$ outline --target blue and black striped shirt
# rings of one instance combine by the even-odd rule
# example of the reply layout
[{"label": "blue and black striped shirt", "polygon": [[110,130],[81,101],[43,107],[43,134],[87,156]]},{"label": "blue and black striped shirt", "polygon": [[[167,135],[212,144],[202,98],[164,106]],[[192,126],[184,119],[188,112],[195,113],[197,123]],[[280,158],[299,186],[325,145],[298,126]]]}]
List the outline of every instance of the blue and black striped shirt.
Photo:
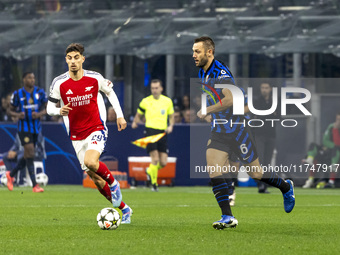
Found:
[{"label": "blue and black striped shirt", "polygon": [[19,119],[18,124],[18,132],[26,132],[34,134],[38,134],[41,128],[40,119],[32,119],[32,112],[38,112],[44,107],[47,102],[47,98],[44,90],[35,86],[32,93],[27,92],[23,87],[13,93],[11,100],[12,107],[15,107],[17,112],[25,112],[25,119]]},{"label": "blue and black striped shirt", "polygon": [[[198,75],[202,82],[202,86],[214,96],[212,99],[209,95],[207,98],[207,107],[215,104],[215,102],[220,102],[217,96],[211,89],[203,84],[207,84],[212,87],[216,84],[227,84],[236,85],[232,74],[228,67],[220,61],[214,59],[212,63],[206,72],[201,68]],[[233,133],[244,129],[244,124],[231,125],[230,123],[240,123],[249,116],[233,115],[233,108],[231,107],[222,112],[211,113],[213,119],[219,119],[228,120],[228,123],[224,124],[216,124],[211,126],[211,131],[219,133]],[[224,96],[221,88],[215,88],[216,92],[222,100]],[[245,96],[245,104],[247,104],[247,97]],[[239,88],[243,91],[244,95],[245,95],[245,91],[241,88]]]}]

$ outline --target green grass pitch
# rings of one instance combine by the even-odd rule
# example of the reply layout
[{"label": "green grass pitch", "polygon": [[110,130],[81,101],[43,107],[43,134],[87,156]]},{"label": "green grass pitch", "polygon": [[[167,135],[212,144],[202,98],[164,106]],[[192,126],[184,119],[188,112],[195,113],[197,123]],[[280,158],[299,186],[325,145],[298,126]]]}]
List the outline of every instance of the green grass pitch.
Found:
[{"label": "green grass pitch", "polygon": [[296,206],[290,215],[284,212],[281,192],[270,188],[271,194],[258,194],[256,188],[238,188],[236,204],[232,211],[239,222],[238,228],[219,231],[212,228],[212,222],[220,219],[220,211],[209,187],[161,187],[159,193],[154,193],[147,189],[123,190],[123,200],[134,209],[131,225],[121,225],[116,231],[104,231],[99,229],[96,222],[96,215],[101,209],[110,205],[97,190],[85,188],[81,186],[52,185],[45,187],[45,193],[33,194],[30,188],[15,188],[11,193],[4,187],[0,187],[0,254],[134,254],[304,254],[339,254],[340,250],[339,234],[340,226],[340,190],[295,189],[296,197]]}]

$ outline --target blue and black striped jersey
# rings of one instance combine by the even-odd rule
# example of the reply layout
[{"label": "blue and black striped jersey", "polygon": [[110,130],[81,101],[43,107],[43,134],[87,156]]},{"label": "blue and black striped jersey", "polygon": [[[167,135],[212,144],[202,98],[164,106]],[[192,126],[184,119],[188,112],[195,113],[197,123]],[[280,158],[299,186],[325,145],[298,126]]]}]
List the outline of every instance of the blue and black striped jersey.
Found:
[{"label": "blue and black striped jersey", "polygon": [[[204,84],[208,84],[210,87],[214,88],[214,84],[230,84],[235,85],[234,77],[228,67],[220,61],[214,59],[212,63],[206,72],[201,68],[199,72],[199,78],[201,79],[202,85],[208,91],[212,94],[214,98],[208,95],[207,100],[207,107],[215,104],[219,102],[219,100],[217,96],[208,86],[204,86]],[[250,118],[247,116],[233,115],[233,108],[231,107],[222,112],[211,113],[213,119],[221,119],[229,121],[225,124],[219,124],[215,123],[215,127],[212,122],[211,131],[219,133],[233,133],[237,131],[239,132],[244,129],[244,124],[233,124],[236,123],[242,123],[244,120]],[[224,96],[221,88],[215,88],[216,92],[222,100]],[[245,102],[245,106],[247,103],[247,97],[245,96]],[[241,88],[240,88],[243,92],[245,94],[245,91]]]},{"label": "blue and black striped jersey", "polygon": [[47,102],[47,98],[44,90],[35,86],[32,93],[27,92],[23,87],[13,93],[11,100],[12,107],[15,107],[17,112],[25,112],[25,119],[19,119],[18,124],[18,132],[26,132],[36,134],[38,134],[41,128],[40,119],[32,119],[32,112],[39,112],[41,109]]}]

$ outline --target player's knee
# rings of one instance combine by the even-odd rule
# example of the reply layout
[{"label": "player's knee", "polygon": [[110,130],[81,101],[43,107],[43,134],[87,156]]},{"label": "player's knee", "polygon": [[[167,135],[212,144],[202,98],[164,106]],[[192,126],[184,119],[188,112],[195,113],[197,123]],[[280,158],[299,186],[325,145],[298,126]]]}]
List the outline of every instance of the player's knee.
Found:
[{"label": "player's knee", "polygon": [[98,161],[91,158],[85,158],[84,163],[87,168],[91,170],[95,171],[97,170],[99,166],[99,162]]},{"label": "player's knee", "polygon": [[162,168],[166,166],[167,165],[167,161],[162,161],[162,160],[158,163],[160,163],[160,167]]},{"label": "player's knee", "polygon": [[25,158],[34,158],[35,155],[33,154],[35,154],[33,149],[33,152],[32,150],[28,150],[24,152],[24,153]]}]

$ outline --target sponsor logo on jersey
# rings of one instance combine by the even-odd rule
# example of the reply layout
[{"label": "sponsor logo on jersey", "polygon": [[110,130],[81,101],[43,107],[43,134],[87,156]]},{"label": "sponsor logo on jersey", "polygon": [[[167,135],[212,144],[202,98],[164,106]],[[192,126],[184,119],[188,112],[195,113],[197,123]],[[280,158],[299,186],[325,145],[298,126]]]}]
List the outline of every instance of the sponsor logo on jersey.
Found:
[{"label": "sponsor logo on jersey", "polygon": [[89,99],[93,98],[93,95],[91,94],[85,94],[87,95],[72,97],[67,97],[68,102],[76,102]]},{"label": "sponsor logo on jersey", "polygon": [[96,144],[97,146],[97,141],[92,141],[91,144]]},{"label": "sponsor logo on jersey", "polygon": [[226,71],[225,70],[221,70],[221,74],[224,74],[222,75],[226,74]]},{"label": "sponsor logo on jersey", "polygon": [[26,109],[38,109],[38,104],[32,104],[28,105],[23,105],[23,108]]},{"label": "sponsor logo on jersey", "polygon": [[71,89],[70,88],[66,93],[66,95],[74,94],[73,93]]},{"label": "sponsor logo on jersey", "polygon": [[88,87],[86,87],[85,90],[85,92],[91,91],[90,90],[94,87],[92,86]]},{"label": "sponsor logo on jersey", "polygon": [[34,102],[34,101],[31,97],[28,102],[30,103],[28,104],[33,104]]},{"label": "sponsor logo on jersey", "polygon": [[39,94],[35,94],[35,97],[38,101],[39,99]]},{"label": "sponsor logo on jersey", "polygon": [[228,78],[230,78],[230,75],[220,75],[222,76],[218,76],[218,80]]}]

